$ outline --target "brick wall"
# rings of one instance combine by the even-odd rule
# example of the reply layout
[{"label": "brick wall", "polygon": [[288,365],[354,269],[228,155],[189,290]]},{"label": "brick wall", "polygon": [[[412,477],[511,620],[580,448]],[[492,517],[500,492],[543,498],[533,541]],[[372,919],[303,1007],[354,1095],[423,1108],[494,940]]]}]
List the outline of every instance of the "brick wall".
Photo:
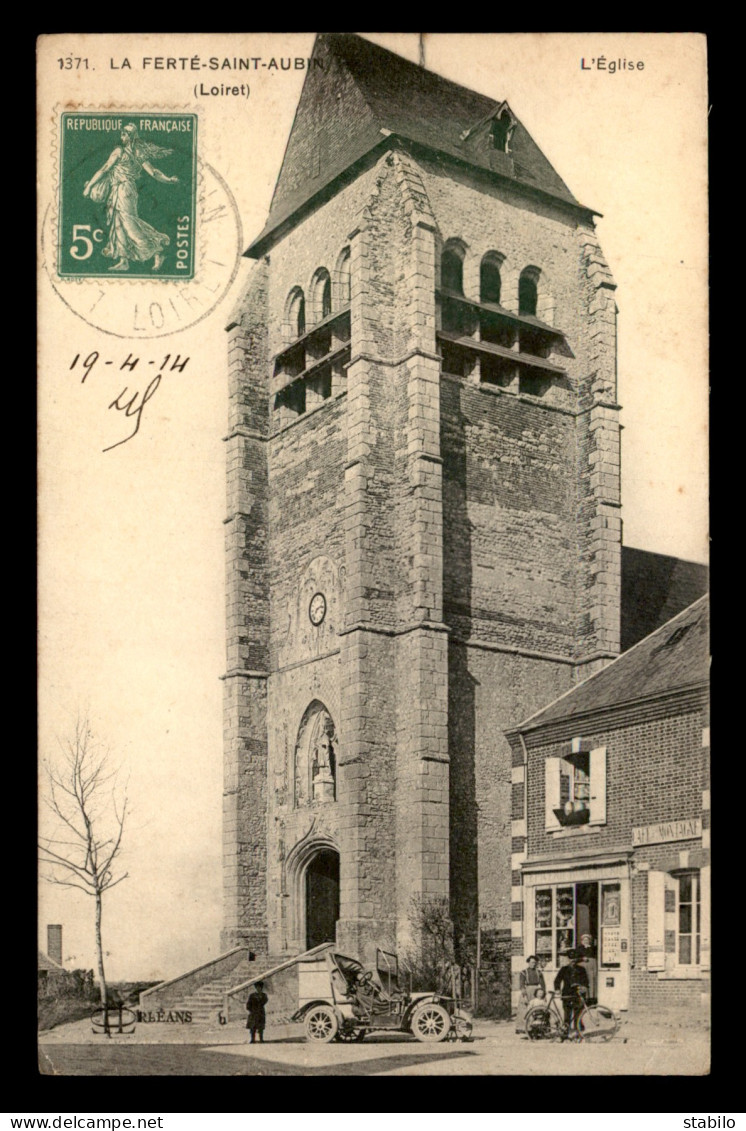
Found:
[{"label": "brick wall", "polygon": [[544,801],[545,793],[544,762],[546,758],[564,756],[569,750],[568,741],[537,745],[531,743],[528,779],[528,809],[529,817],[528,850],[530,856],[543,856],[560,852],[592,852],[632,845],[632,828],[670,819],[700,816],[702,803],[701,764],[700,760],[702,721],[700,711],[691,711],[687,714],[639,722],[608,730],[599,729],[581,736],[594,747],[607,747],[606,793],[607,803],[607,824],[598,827],[584,826],[569,836],[547,833],[544,826]]},{"label": "brick wall", "polygon": [[[616,852],[629,855],[630,920],[628,925],[630,973],[629,1008],[639,1012],[675,1010],[692,1020],[701,1016],[709,989],[709,956],[701,971],[686,974],[677,968],[672,952],[673,931],[666,943],[666,970],[648,970],[649,876],[659,871],[671,877],[686,868],[701,869],[709,864],[709,737],[703,747],[704,709],[698,706],[659,708],[657,718],[630,714],[627,721],[576,725],[586,748],[606,747],[606,823],[598,826],[587,825],[552,833],[545,830],[545,762],[548,757],[563,757],[569,752],[569,724],[563,724],[562,736],[551,740],[527,735],[529,752],[527,770],[527,855],[532,862],[564,859],[569,870],[574,857],[586,860]],[[633,847],[633,828],[692,817],[702,820],[702,838]],[[709,953],[709,916],[702,896],[702,940]],[[519,789],[513,796],[515,819],[524,816]],[[515,742],[513,763],[520,766],[521,752]],[[520,873],[516,873],[514,890],[522,897]],[[667,916],[673,929],[676,918],[671,907]],[[709,876],[701,871],[701,884],[709,883]],[[522,940],[523,950],[532,945],[530,940]]]}]

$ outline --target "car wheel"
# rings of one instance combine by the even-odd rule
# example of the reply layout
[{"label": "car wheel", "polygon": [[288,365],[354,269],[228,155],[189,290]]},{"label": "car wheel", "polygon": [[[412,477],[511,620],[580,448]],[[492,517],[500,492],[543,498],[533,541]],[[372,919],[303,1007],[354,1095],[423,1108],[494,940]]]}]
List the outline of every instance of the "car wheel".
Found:
[{"label": "car wheel", "polygon": [[327,1006],[321,1005],[312,1007],[306,1015],[305,1022],[306,1036],[308,1040],[318,1043],[330,1043],[338,1033],[338,1024],[336,1016],[331,1008]]},{"label": "car wheel", "polygon": [[414,1036],[421,1042],[439,1042],[445,1040],[451,1028],[451,1019],[446,1009],[435,1003],[429,1003],[418,1008],[413,1015],[411,1022],[411,1029]]}]

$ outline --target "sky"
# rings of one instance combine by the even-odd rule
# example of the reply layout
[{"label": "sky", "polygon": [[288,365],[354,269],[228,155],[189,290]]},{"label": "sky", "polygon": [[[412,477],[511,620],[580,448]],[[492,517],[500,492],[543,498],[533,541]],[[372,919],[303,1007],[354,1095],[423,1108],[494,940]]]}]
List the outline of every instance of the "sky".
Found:
[{"label": "sky", "polygon": [[[104,899],[104,933],[108,977],[154,980],[173,976],[218,954],[221,917],[222,674],[225,670],[224,591],[225,444],[227,409],[225,326],[249,274],[249,261],[242,260],[232,287],[207,320],[167,340],[114,339],[61,304],[48,274],[40,272],[39,479],[40,578],[39,745],[42,756],[51,756],[79,713],[87,710],[93,731],[109,744],[127,779],[132,812],[121,863],[130,876]],[[622,406],[622,494],[625,544],[701,562],[707,557],[707,342],[706,99],[704,45],[700,36],[660,35],[425,35],[425,63],[432,70],[501,101],[505,99],[577,198],[598,212],[599,238],[617,283],[619,401]],[[189,74],[143,70],[135,60],[158,55],[309,57],[312,34],[222,36],[60,37],[40,48],[39,85],[40,227],[55,201],[54,110],[75,94],[82,109],[107,105],[197,108],[203,157],[218,173],[235,199],[244,249],[263,227],[305,72],[252,73],[250,98],[201,96]],[[144,359],[177,350],[191,362],[160,385],[132,441],[103,454],[112,426],[108,391],[98,373],[82,386],[70,363],[93,350],[120,361],[133,349]],[[39,941],[46,946],[46,923],[63,924],[63,960],[72,967],[94,966],[92,900],[42,883],[39,895]],[[418,36],[361,33],[417,62]],[[55,62],[69,53],[95,65],[71,78]],[[644,68],[608,70],[610,60],[644,61]],[[240,81],[226,72],[211,82]],[[114,70],[127,56],[133,67]]]}]

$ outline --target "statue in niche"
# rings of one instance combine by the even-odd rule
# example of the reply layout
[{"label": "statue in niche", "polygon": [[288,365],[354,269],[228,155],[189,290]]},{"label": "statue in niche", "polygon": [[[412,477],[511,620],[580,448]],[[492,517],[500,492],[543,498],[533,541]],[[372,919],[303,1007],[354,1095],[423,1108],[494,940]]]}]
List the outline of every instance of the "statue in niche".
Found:
[{"label": "statue in niche", "polygon": [[336,738],[333,721],[325,710],[319,713],[315,724],[310,746],[311,752],[311,780],[314,800],[334,800],[336,795],[336,755],[335,750]]}]

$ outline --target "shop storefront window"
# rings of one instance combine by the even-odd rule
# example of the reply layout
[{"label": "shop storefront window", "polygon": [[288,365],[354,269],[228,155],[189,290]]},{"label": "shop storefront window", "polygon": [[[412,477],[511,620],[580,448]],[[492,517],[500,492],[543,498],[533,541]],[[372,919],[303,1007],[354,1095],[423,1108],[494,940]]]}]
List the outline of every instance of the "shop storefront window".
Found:
[{"label": "shop storefront window", "polygon": [[535,931],[534,950],[538,958],[546,964],[555,967],[559,964],[559,956],[565,951],[575,945],[575,890],[573,886],[537,888],[535,895]]}]

